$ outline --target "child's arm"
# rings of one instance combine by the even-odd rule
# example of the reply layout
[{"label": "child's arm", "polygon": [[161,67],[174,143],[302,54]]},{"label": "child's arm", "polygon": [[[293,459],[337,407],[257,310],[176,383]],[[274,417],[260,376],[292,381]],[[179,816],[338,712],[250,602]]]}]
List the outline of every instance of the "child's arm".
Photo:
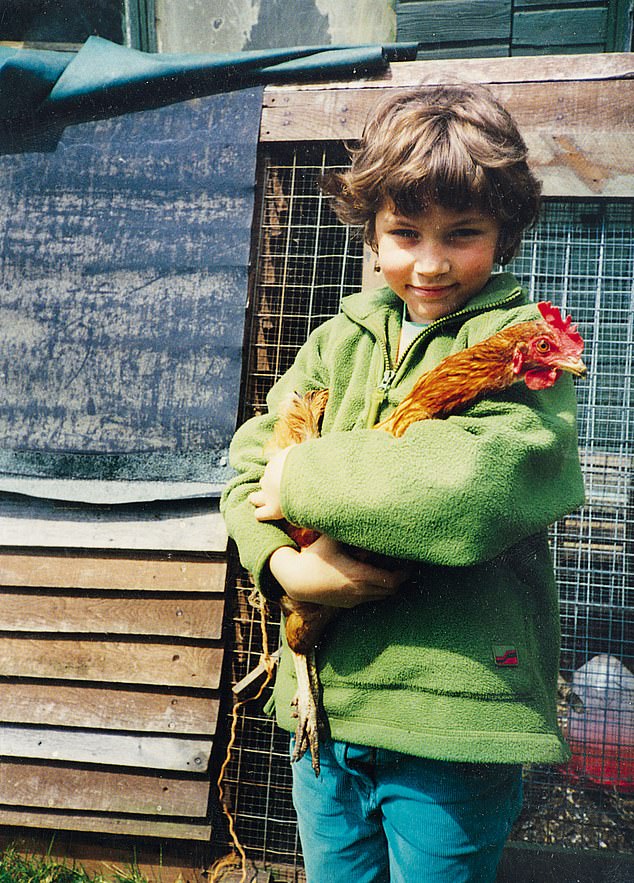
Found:
[{"label": "child's arm", "polygon": [[[505,395],[481,402],[464,415],[415,423],[397,440],[379,430],[333,433],[292,448],[285,459],[280,486],[280,509],[289,521],[326,533],[345,543],[395,557],[451,566],[469,565],[491,559],[520,540],[542,530],[583,503],[583,486],[576,443],[574,388],[568,377],[562,377],[552,389],[534,394],[518,383]],[[296,492],[301,480],[302,494]]]},{"label": "child's arm", "polygon": [[265,452],[275,424],[275,413],[280,404],[290,393],[311,388],[329,388],[328,378],[320,358],[320,338],[327,330],[323,325],[313,336],[314,345],[310,344],[302,348],[293,366],[274,387],[267,398],[269,414],[249,420],[236,432],[231,447],[231,464],[238,472],[222,493],[221,508],[230,536],[235,540],[243,566],[250,572],[257,587],[266,595],[274,598],[279,596],[281,586],[293,599],[340,607],[351,607],[363,602],[383,598],[393,593],[405,578],[404,573],[381,569],[348,555],[340,544],[322,537],[309,549],[300,554],[294,542],[276,521],[283,517],[278,509],[264,510],[265,518],[256,517],[256,504],[271,498],[271,487],[279,487],[281,467],[288,453],[288,449],[273,457],[268,468]]},{"label": "child's arm", "polygon": [[270,556],[269,567],[272,574],[290,598],[296,601],[316,603],[333,607],[350,608],[364,602],[384,600],[395,593],[407,575],[406,570],[392,571],[377,567],[357,559],[346,553],[340,544],[326,535],[321,535],[316,542],[300,551],[287,546],[280,547]]}]

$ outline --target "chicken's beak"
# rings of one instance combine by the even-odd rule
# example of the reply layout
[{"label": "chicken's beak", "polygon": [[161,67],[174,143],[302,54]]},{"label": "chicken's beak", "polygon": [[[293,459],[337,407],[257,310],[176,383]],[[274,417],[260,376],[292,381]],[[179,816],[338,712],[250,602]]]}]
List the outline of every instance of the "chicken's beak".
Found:
[{"label": "chicken's beak", "polygon": [[578,377],[584,377],[587,372],[586,366],[582,360],[578,358],[572,358],[565,361],[562,361],[557,364],[559,368],[572,374]]}]

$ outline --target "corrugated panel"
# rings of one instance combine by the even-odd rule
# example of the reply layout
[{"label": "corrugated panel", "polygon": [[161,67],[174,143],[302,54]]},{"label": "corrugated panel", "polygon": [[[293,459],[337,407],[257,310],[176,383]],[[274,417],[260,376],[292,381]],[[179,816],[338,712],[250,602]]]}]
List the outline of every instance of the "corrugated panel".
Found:
[{"label": "corrugated panel", "polygon": [[208,768],[218,713],[218,691],[223,655],[221,640],[225,561],[195,557],[46,551],[6,550],[0,554],[0,749],[0,824],[205,839],[210,835],[208,808],[210,783]]}]

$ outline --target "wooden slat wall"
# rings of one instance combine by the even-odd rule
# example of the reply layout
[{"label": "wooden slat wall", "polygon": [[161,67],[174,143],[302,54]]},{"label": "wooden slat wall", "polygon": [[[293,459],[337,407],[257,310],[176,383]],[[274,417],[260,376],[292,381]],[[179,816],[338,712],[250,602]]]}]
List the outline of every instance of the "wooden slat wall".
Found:
[{"label": "wooden slat wall", "polygon": [[[614,54],[463,60],[460,65],[460,80],[486,83],[515,116],[529,147],[533,166],[543,182],[545,195],[572,197],[634,197],[634,53]],[[455,64],[450,61],[417,61],[394,64],[386,75],[362,81],[293,87],[266,87],[261,128],[261,141],[353,140],[359,136],[369,111],[388,90],[424,83],[456,82]]]},{"label": "wooden slat wall", "polygon": [[211,832],[208,815],[210,754],[218,715],[220,674],[223,656],[221,637],[226,564],[223,557],[50,550],[0,549],[0,824],[207,840]]},{"label": "wooden slat wall", "polygon": [[419,42],[419,59],[462,57],[488,57],[560,53],[570,54],[603,52],[626,49],[625,17],[620,7],[626,5],[627,0],[572,0],[568,2],[551,2],[539,0],[488,0],[398,0],[396,7],[398,40]]}]

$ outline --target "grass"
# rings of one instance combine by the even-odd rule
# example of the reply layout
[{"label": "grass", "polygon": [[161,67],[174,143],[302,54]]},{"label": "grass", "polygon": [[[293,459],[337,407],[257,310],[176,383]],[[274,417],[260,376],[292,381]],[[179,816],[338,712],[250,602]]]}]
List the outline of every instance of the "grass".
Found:
[{"label": "grass", "polygon": [[105,877],[100,873],[91,875],[78,864],[69,865],[46,857],[24,855],[12,846],[0,852],[0,883],[148,883],[147,878],[132,865],[124,869],[114,866],[109,867],[109,876]]}]

